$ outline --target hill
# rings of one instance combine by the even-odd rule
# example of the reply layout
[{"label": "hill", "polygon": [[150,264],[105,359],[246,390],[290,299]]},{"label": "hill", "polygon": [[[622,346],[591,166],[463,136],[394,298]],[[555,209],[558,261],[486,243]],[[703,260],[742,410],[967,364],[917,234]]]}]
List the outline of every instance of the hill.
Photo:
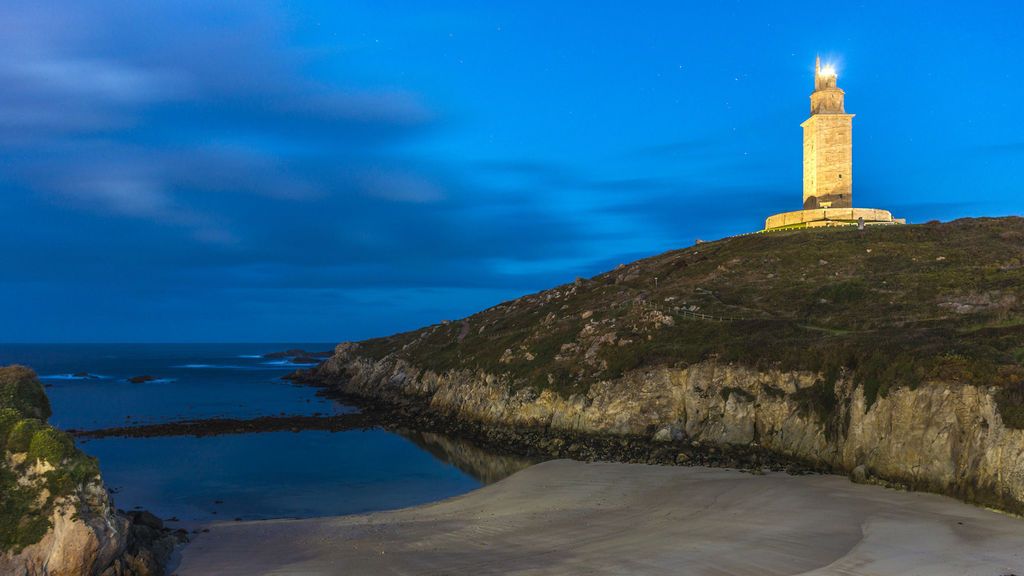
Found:
[{"label": "hill", "polygon": [[359,354],[378,360],[389,355],[437,372],[462,368],[509,375],[514,388],[550,389],[564,396],[585,392],[597,381],[620,378],[627,371],[654,366],[683,366],[714,358],[760,369],[805,370],[823,373],[830,382],[846,371],[864,391],[869,405],[895,388],[937,381],[999,386],[1000,410],[1007,425],[1024,427],[1021,361],[1024,357],[1024,218],[999,218],[887,227],[818,229],[738,236],[669,252],[629,264],[600,275],[507,302],[461,320],[361,343]]},{"label": "hill", "polygon": [[524,452],[570,458],[777,468],[786,465],[850,473],[852,478],[944,493],[1008,510],[1024,512],[1024,313],[1024,218],[998,218],[903,226],[798,230],[740,236],[663,253],[599,275],[507,302],[463,319],[392,336],[339,345],[331,359],[304,373],[305,378],[339,393],[389,405],[445,431]]}]

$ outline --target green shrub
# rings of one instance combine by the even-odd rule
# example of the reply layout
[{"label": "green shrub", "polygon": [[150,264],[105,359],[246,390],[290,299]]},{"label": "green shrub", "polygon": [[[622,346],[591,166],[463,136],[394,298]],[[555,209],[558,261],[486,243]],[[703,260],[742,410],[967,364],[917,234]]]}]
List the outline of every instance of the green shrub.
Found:
[{"label": "green shrub", "polygon": [[25,417],[45,420],[51,416],[51,410],[50,405],[43,388],[39,382],[34,371],[24,366],[14,365],[0,368],[0,408],[13,408]]},{"label": "green shrub", "polygon": [[51,493],[57,495],[66,495],[71,494],[95,478],[99,473],[98,461],[77,451],[56,469],[47,473],[47,486]]},{"label": "green shrub", "polygon": [[1024,429],[1024,382],[1019,382],[1015,384],[1001,388],[996,394],[995,398],[998,410],[1003,423],[1009,428]]},{"label": "green shrub", "polygon": [[22,419],[21,414],[12,408],[0,408],[0,451],[6,449],[7,441],[8,436],[15,425]]},{"label": "green shrub", "polygon": [[64,460],[76,452],[72,439],[65,433],[51,427],[45,427],[36,431],[32,436],[28,450],[28,457],[29,461],[43,460],[55,466],[59,466]]},{"label": "green shrub", "polygon": [[13,453],[23,452],[27,452],[30,446],[32,439],[36,432],[46,427],[40,420],[32,418],[27,418],[19,421],[14,425],[9,434],[7,440],[7,450]]},{"label": "green shrub", "polygon": [[0,465],[0,551],[11,551],[16,553],[26,546],[36,543],[45,535],[50,525],[49,515],[52,511],[53,495],[41,506],[39,500],[40,493],[37,487],[18,483],[18,475],[4,465]]}]

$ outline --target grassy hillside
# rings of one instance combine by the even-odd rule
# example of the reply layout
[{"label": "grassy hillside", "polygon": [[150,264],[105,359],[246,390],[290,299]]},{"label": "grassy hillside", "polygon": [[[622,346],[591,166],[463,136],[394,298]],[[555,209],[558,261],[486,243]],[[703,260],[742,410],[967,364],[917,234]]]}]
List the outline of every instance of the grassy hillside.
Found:
[{"label": "grassy hillside", "polygon": [[391,354],[432,370],[477,369],[510,376],[514,387],[550,388],[564,395],[586,391],[593,382],[620,377],[626,371],[651,366],[682,366],[710,358],[762,368],[805,369],[823,373],[820,389],[806,399],[815,409],[828,411],[832,384],[845,371],[863,388],[870,402],[897,386],[921,386],[933,380],[998,386],[1002,413],[1008,424],[1024,428],[1024,218],[998,218],[888,227],[799,230],[734,237],[673,251],[616,268],[612,271],[495,306],[465,319],[362,343],[361,354],[377,359]]},{"label": "grassy hillside", "polygon": [[74,494],[84,484],[97,477],[98,469],[96,461],[77,450],[68,435],[46,424],[46,420],[50,415],[50,405],[42,387],[33,371],[21,366],[0,367],[0,552],[12,550],[17,551],[40,540],[50,527],[50,517],[59,499]]}]

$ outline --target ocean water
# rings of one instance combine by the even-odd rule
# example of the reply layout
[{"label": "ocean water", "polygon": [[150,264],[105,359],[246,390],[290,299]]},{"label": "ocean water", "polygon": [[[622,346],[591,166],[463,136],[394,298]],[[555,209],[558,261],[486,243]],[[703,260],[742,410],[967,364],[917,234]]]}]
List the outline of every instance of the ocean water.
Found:
[{"label": "ocean water", "polygon": [[[79,441],[81,449],[99,458],[101,471],[119,509],[144,508],[187,527],[218,520],[305,517],[344,514],[402,507],[435,501],[470,491],[487,482],[497,480],[529,464],[525,460],[490,454],[464,442],[432,434],[408,432],[403,435],[377,429],[339,432],[312,431],[259,433],[205,437],[110,438]],[[280,379],[297,366],[261,357],[264,353],[296,348],[314,352],[330,350],[333,345],[321,343],[280,344],[26,345],[0,344],[0,365],[19,363],[35,368],[45,386],[53,408],[51,423],[61,428],[88,429],[199,418],[342,413],[356,409],[315,395],[316,390]],[[156,376],[157,380],[134,385],[127,380],[136,375]]]}]

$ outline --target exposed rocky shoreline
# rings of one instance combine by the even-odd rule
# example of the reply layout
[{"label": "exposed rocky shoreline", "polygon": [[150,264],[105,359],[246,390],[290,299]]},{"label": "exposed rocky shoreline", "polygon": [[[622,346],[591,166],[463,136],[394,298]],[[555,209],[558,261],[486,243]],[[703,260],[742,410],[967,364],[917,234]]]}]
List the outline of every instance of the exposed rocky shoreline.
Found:
[{"label": "exposed rocky shoreline", "polygon": [[376,361],[359,355],[359,344],[343,343],[329,361],[299,375],[303,381],[386,413],[393,422],[468,438],[486,447],[554,458],[671,464],[693,464],[755,469],[848,473],[853,480],[939,493],[1018,514],[1024,513],[1024,431],[1003,426],[991,390],[969,386],[932,384],[914,390],[901,389],[867,407],[862,390],[840,377],[834,385],[835,405],[819,406],[814,399],[822,377],[813,373],[761,372],[743,367],[706,362],[680,369],[664,368],[636,371],[619,380],[599,383],[587,393],[564,398],[550,391],[514,390],[498,376],[470,371],[455,371],[438,374],[391,357]]},{"label": "exposed rocky shoreline", "polygon": [[87,430],[68,430],[70,434],[84,440],[112,437],[210,436],[264,432],[317,430],[337,432],[359,429],[381,428],[409,436],[432,433],[466,440],[492,453],[516,455],[540,460],[566,458],[584,461],[611,461],[654,464],[684,464],[759,470],[785,470],[791,473],[827,472],[831,469],[790,458],[784,458],[765,450],[750,446],[713,446],[698,442],[666,441],[653,443],[645,436],[626,436],[583,434],[531,427],[516,429],[448,418],[415,401],[396,403],[336,392],[325,387],[320,393],[361,409],[358,413],[323,416],[274,416],[245,419],[215,418]]},{"label": "exposed rocky shoreline", "polygon": [[[715,445],[698,441],[671,439],[653,442],[649,436],[630,434],[598,434],[536,426],[511,427],[475,420],[454,418],[449,414],[432,410],[429,405],[412,399],[396,402],[338,392],[331,388],[325,388],[323,394],[362,408],[375,419],[380,427],[396,431],[426,431],[466,440],[493,453],[505,453],[538,459],[561,459],[670,465],[694,465],[742,469],[756,471],[764,470],[785,471],[794,474],[817,472],[828,473],[833,469],[796,458],[786,457],[752,445]],[[318,385],[315,380],[309,384]]]}]

